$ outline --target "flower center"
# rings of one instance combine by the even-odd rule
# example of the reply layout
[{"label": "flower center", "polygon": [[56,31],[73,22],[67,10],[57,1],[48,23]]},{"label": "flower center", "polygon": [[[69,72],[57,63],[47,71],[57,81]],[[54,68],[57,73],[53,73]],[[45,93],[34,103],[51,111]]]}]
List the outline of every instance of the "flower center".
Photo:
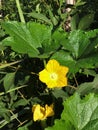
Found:
[{"label": "flower center", "polygon": [[51,75],[50,73],[50,77],[52,80],[56,80],[58,77],[58,75],[56,73],[52,73]]}]

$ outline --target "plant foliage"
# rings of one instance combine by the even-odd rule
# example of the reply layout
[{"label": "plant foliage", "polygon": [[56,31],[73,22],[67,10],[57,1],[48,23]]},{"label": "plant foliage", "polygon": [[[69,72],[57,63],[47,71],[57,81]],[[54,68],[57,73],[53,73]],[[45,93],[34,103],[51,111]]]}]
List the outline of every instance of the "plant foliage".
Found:
[{"label": "plant foliage", "polygon": [[60,130],[58,129],[65,130],[89,130],[93,129],[97,130],[98,126],[98,119],[96,115],[98,114],[98,96],[93,95],[95,94],[90,94],[85,97],[86,98],[81,99],[78,93],[75,93],[73,96],[68,99],[63,103],[64,107],[64,109],[61,115],[61,119],[57,120],[55,120],[55,123],[53,127],[46,128],[45,130]]},{"label": "plant foliage", "polygon": [[[0,7],[1,11],[0,18],[0,129],[5,130],[33,130],[31,129],[40,130],[97,130],[98,128],[98,88],[98,23],[98,0],[76,0],[74,4],[70,3],[66,0],[41,0],[1,0]],[[54,73],[59,69],[59,78],[62,82],[62,79],[60,73],[64,75],[62,70],[65,67],[67,67],[69,71],[66,77],[68,79],[67,86],[56,86],[51,89],[45,84],[40,81],[39,74],[41,71],[45,70],[48,62],[53,59],[57,62],[59,66],[57,69],[50,64],[50,69],[48,65],[49,73],[46,75],[42,75],[42,79],[43,77],[47,83],[47,79],[52,79],[51,82],[54,81],[59,82],[57,74],[55,79]],[[50,115],[51,103],[53,113],[51,117],[46,116],[47,118],[43,120],[34,121],[34,110],[31,109],[37,104],[42,107],[37,107],[39,113],[37,116],[42,114]],[[53,69],[55,70],[52,76],[51,75]],[[45,109],[42,113],[40,109]],[[48,78],[44,76],[50,75]],[[50,106],[48,110],[46,106]],[[37,119],[43,119],[43,117],[39,118]]]}]

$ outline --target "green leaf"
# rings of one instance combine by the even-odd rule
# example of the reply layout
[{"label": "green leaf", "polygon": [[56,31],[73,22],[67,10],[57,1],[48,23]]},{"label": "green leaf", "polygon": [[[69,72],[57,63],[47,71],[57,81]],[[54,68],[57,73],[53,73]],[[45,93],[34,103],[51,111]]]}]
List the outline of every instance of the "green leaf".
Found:
[{"label": "green leaf", "polygon": [[48,12],[49,12],[49,16],[51,20],[51,21],[55,27],[58,23],[58,18],[56,18],[56,15],[55,17],[49,6],[47,6]]},{"label": "green leaf", "polygon": [[67,39],[66,39],[68,35],[68,33],[64,32],[62,29],[58,28],[57,31],[56,29],[52,35],[52,38],[53,42],[57,44],[58,45],[60,45],[65,44],[65,43]]},{"label": "green leaf", "polygon": [[64,120],[55,120],[54,126],[50,127],[48,127],[44,130],[75,130],[71,124],[69,123],[71,122],[67,122]]},{"label": "green leaf", "polygon": [[36,44],[35,39],[33,39],[28,28],[27,28],[26,24],[17,22],[16,21],[12,22],[8,21],[10,22],[4,22],[2,26],[3,26],[3,27],[6,31],[12,38],[10,41],[10,42],[7,43],[7,41],[5,45],[13,47],[12,48],[12,49],[20,53],[27,53],[28,55],[28,52],[30,56],[32,52],[32,55],[37,55],[39,53],[37,49],[37,47],[41,46],[38,44]]},{"label": "green leaf", "polygon": [[64,91],[61,89],[57,89],[59,88],[52,90],[52,94],[53,94],[55,98],[62,98],[64,101],[68,96],[68,94]]},{"label": "green leaf", "polygon": [[[64,103],[64,110],[62,114],[62,119],[66,119],[70,121],[74,126],[77,130],[82,130],[90,121],[97,120],[98,123],[98,117],[96,116],[93,117],[93,115],[97,115],[98,113],[98,97],[96,96],[93,95],[95,94],[90,94],[85,97],[85,98],[81,100],[79,95],[77,93],[75,94],[66,101]],[[93,123],[92,129],[94,128],[94,124]]]},{"label": "green leaf", "polygon": [[23,99],[21,99],[17,101],[12,104],[12,108],[16,108],[20,106],[24,106],[28,104],[29,102],[30,101]]},{"label": "green leaf", "polygon": [[69,67],[69,71],[72,73],[75,73],[79,71],[79,69],[83,68],[85,69],[89,68],[88,69],[94,68],[95,65],[98,61],[98,57],[97,59],[98,55],[97,53],[91,55],[87,55],[89,56],[85,58],[82,58],[74,60],[70,53],[66,51],[62,50],[59,51],[55,53],[51,56],[51,59],[55,59],[59,62],[61,63],[59,64]]},{"label": "green leaf", "polygon": [[10,121],[10,113],[6,107],[6,104],[0,100],[0,117],[3,117],[6,121]]},{"label": "green leaf", "polygon": [[91,92],[93,88],[93,85],[92,84],[94,83],[90,82],[84,82],[86,83],[82,83],[82,84],[78,86],[76,91],[82,95],[83,95],[87,94]]},{"label": "green leaf", "polygon": [[3,47],[2,42],[0,42],[0,51],[3,51],[4,49],[4,45]]},{"label": "green leaf", "polygon": [[91,24],[94,20],[94,14],[88,14],[84,16],[80,21],[78,27],[78,29],[83,30],[87,29]]},{"label": "green leaf", "polygon": [[15,72],[11,73],[7,73],[5,77],[4,78],[4,88],[6,92],[12,88],[14,87],[14,82],[15,76]]},{"label": "green leaf", "polygon": [[27,26],[30,32],[31,36],[34,41],[35,45],[36,43],[36,47],[38,50],[41,46],[42,48],[42,46],[44,43],[51,44],[50,42],[51,40],[51,33],[52,27],[51,26],[47,26],[43,24],[33,22],[29,22],[28,24],[27,22]]},{"label": "green leaf", "polygon": [[76,91],[80,94],[83,95],[87,94],[91,92],[96,92],[97,94],[98,88],[98,76],[97,74],[92,82],[87,82],[83,83],[80,85],[78,87]]},{"label": "green leaf", "polygon": [[65,49],[66,49],[71,52],[71,53],[73,56],[75,60],[83,58],[85,58],[93,53],[94,53],[98,50],[97,48],[98,44],[98,40],[97,36],[98,30],[95,30],[86,32],[79,30],[73,30],[75,31],[71,31],[69,35],[65,38],[65,42],[61,42],[61,45],[63,45]]},{"label": "green leaf", "polygon": [[76,59],[83,55],[83,54],[87,48],[90,43],[89,39],[88,38],[83,31],[79,30],[75,30],[71,32],[68,38],[69,41],[64,44],[63,44],[65,48],[69,50],[70,52],[71,50],[71,52],[75,59]]},{"label": "green leaf", "polygon": [[0,115],[1,115],[8,111],[6,107],[5,102],[4,104],[1,100],[0,102]]},{"label": "green leaf", "polygon": [[30,130],[26,127],[28,126],[22,126],[24,127],[19,127],[18,130]]},{"label": "green leaf", "polygon": [[91,75],[89,76],[96,76],[96,74],[95,70],[91,69],[84,69],[83,74],[87,75],[87,76]]},{"label": "green leaf", "polygon": [[91,129],[96,130],[98,129],[98,120],[93,120],[92,122],[91,120],[83,130],[93,130]]},{"label": "green leaf", "polygon": [[77,25],[79,21],[79,15],[78,14],[74,14],[76,15],[72,16],[71,21],[71,29],[72,31],[77,29]]},{"label": "green leaf", "polygon": [[69,52],[63,51],[65,50],[61,50],[55,53],[51,56],[51,59],[55,59],[62,65],[69,67],[70,72],[78,71],[76,70],[79,69],[75,67],[76,62],[72,57]]},{"label": "green leaf", "polygon": [[[60,34],[58,30],[56,30],[50,35],[48,35],[49,40],[50,39],[49,41],[45,42],[42,43],[42,48],[40,48],[42,51],[42,55],[41,53],[39,57],[44,58],[45,55],[46,57],[47,59],[52,53],[56,52],[59,47],[60,47],[60,43],[61,39],[64,40],[61,38],[64,38],[60,36],[62,36],[61,32]],[[49,38],[49,37],[50,37],[51,38]]]},{"label": "green leaf", "polygon": [[65,34],[63,31],[59,31],[58,29],[56,30],[55,30],[51,36],[51,44],[47,44],[47,42],[43,44],[43,50],[45,54],[50,54],[56,52],[54,51],[58,51],[56,50],[61,46],[60,43],[64,41],[65,41],[66,32]]},{"label": "green leaf", "polygon": [[84,33],[88,36],[88,38],[92,38],[97,37],[98,33],[98,29],[93,29],[95,30],[91,30]]},{"label": "green leaf", "polygon": [[85,4],[86,2],[79,0],[77,0],[75,4],[75,7],[81,6]]},{"label": "green leaf", "polygon": [[57,52],[50,58],[52,59],[56,59],[63,65],[69,65],[73,63],[74,63],[74,61],[69,52],[63,51],[65,50],[61,50]]},{"label": "green leaf", "polygon": [[35,18],[39,20],[41,20],[49,24],[52,24],[50,20],[44,15],[40,13],[32,12],[27,14],[29,15],[28,16]]},{"label": "green leaf", "polygon": [[94,66],[98,61],[98,53],[92,54],[94,53],[90,54],[89,53],[88,57],[86,57],[82,59],[82,58],[78,60],[77,65],[78,66],[81,68],[94,68]]},{"label": "green leaf", "polygon": [[93,93],[90,94],[81,99],[79,94],[77,93],[74,94],[74,95],[70,97],[65,101],[63,102],[64,108],[64,109],[61,115],[61,119],[57,120],[55,120],[54,125],[51,127],[46,128],[45,130],[60,130],[58,129],[63,130],[94,130],[92,129],[97,130],[98,128],[98,115],[97,117],[98,113],[98,96],[93,94]]},{"label": "green leaf", "polygon": [[17,22],[13,21],[15,22],[6,22],[2,24],[4,25],[2,25],[5,30],[11,37],[9,37],[6,39],[5,39],[2,41],[3,45],[7,46],[11,46],[13,50],[19,53],[27,54],[31,57],[38,57],[39,54],[40,56],[42,45],[43,44],[45,43],[50,44],[51,36],[51,27],[47,26],[37,23],[31,22],[26,24]]},{"label": "green leaf", "polygon": [[61,50],[56,53],[54,53],[53,57],[52,55],[52,60],[53,58],[58,60],[61,64],[68,66],[70,68],[70,72],[74,72],[75,73],[79,71],[79,69],[84,68],[84,69],[87,68],[94,68],[95,65],[98,61],[98,55],[97,51],[98,51],[97,43],[98,45],[97,30],[86,32],[79,30],[75,30],[71,32],[70,33],[68,37],[66,34],[65,38],[65,42],[61,40],[60,44],[64,46],[65,51],[62,52]]}]

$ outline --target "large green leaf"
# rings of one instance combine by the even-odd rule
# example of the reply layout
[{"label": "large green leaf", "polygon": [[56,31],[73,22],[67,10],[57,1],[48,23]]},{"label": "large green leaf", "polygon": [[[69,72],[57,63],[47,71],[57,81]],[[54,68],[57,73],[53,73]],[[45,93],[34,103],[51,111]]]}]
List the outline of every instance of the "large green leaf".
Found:
[{"label": "large green leaf", "polygon": [[36,49],[37,47],[39,50],[40,46],[41,48],[44,43],[51,44],[50,42],[51,40],[51,32],[52,28],[50,26],[46,26],[42,24],[34,22],[29,22],[28,24],[27,22],[28,31],[29,29],[32,39],[33,39],[36,46]]},{"label": "large green leaf", "polygon": [[70,51],[74,57],[76,59],[83,55],[83,54],[90,43],[89,39],[88,38],[83,31],[79,30],[74,30],[73,32],[72,30],[70,34],[69,34],[67,42],[65,41],[66,42],[61,44],[66,48],[64,49],[66,49]]},{"label": "large green leaf", "polygon": [[70,33],[69,35],[65,34],[64,36],[62,33],[62,38],[59,43],[64,46],[63,50],[61,50],[57,52],[52,55],[51,59],[55,59],[59,61],[62,65],[68,66],[70,68],[70,72],[75,73],[79,71],[79,69],[84,68],[94,68],[95,65],[98,61],[98,46],[97,48],[98,44],[98,40],[97,36],[98,30],[94,30],[92,31],[86,32],[79,30],[75,30],[71,32]]},{"label": "large green leaf", "polygon": [[94,125],[93,120],[95,123],[95,119],[98,123],[98,117],[94,115],[98,115],[98,96],[94,96],[94,94],[90,94],[85,97],[85,98],[81,100],[80,96],[77,93],[75,94],[66,101],[64,103],[64,109],[62,115],[62,119],[69,120],[74,126],[77,130],[81,130],[85,128],[87,125],[88,124],[92,121],[92,122],[93,125],[91,127],[89,124],[87,129],[94,128]]},{"label": "large green leaf", "polygon": [[96,30],[98,29],[86,32],[79,30],[75,30],[70,32],[68,36],[65,38],[65,42],[61,42],[61,43],[64,47],[66,49],[70,51],[75,59],[78,59],[82,57],[82,58],[90,54],[91,53],[95,53],[97,49],[98,44],[98,40],[97,36],[98,34],[98,30]]},{"label": "large green leaf", "polygon": [[53,51],[51,52],[57,51],[57,50],[61,45],[62,42],[66,43],[65,42],[66,38],[67,34],[67,32],[66,34],[63,30],[57,29],[52,33],[51,38],[51,43],[49,46],[46,42],[46,47],[44,43],[43,48],[45,48],[44,52],[45,51],[46,52],[50,52]]},{"label": "large green leaf", "polygon": [[68,37],[68,33],[63,31],[63,30],[59,28],[57,29],[56,29],[52,35],[52,38],[53,42],[60,44],[64,43],[64,45],[67,39],[66,38]]},{"label": "large green leaf", "polygon": [[51,32],[51,27],[47,26],[37,23],[31,22],[27,24],[16,22],[17,21],[12,22],[8,21],[10,22],[4,22],[2,25],[5,30],[11,37],[9,37],[2,42],[3,44],[7,46],[11,46],[13,50],[19,53],[27,54],[32,57],[38,57],[38,56],[41,52],[42,44],[46,43],[49,44],[50,44]]},{"label": "large green leaf", "polygon": [[53,126],[51,127],[46,128],[45,130],[60,130],[58,129],[63,130],[97,130],[98,128],[98,115],[97,117],[98,113],[98,96],[93,94],[93,93],[90,94],[85,97],[86,98],[81,99],[78,93],[75,93],[74,95],[69,98],[65,101],[63,102],[64,108],[64,109],[61,115],[61,119],[57,120],[55,120],[55,122]]},{"label": "large green leaf", "polygon": [[62,37],[62,33],[63,32],[59,32],[59,30],[55,30],[51,35],[51,40],[50,44],[46,44],[48,43],[46,42],[42,44],[42,48],[43,54],[47,54],[48,58],[50,55],[51,54],[57,51],[57,50],[60,46],[60,42],[61,42],[66,39],[64,39],[65,36],[64,35],[66,34],[63,33],[64,34]]}]

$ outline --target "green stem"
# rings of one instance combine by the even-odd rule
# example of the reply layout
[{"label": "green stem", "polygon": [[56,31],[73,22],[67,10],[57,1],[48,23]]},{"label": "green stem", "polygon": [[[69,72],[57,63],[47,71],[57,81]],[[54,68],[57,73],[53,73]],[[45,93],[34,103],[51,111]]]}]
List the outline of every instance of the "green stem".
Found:
[{"label": "green stem", "polygon": [[44,130],[47,126],[46,119],[42,120],[41,119],[41,124],[42,130]]},{"label": "green stem", "polygon": [[44,58],[43,63],[44,63],[44,67],[46,67],[46,60]]},{"label": "green stem", "polygon": [[23,12],[22,12],[19,0],[16,0],[16,4],[18,9],[18,11],[20,18],[21,22],[25,23],[25,18],[24,20]]}]

